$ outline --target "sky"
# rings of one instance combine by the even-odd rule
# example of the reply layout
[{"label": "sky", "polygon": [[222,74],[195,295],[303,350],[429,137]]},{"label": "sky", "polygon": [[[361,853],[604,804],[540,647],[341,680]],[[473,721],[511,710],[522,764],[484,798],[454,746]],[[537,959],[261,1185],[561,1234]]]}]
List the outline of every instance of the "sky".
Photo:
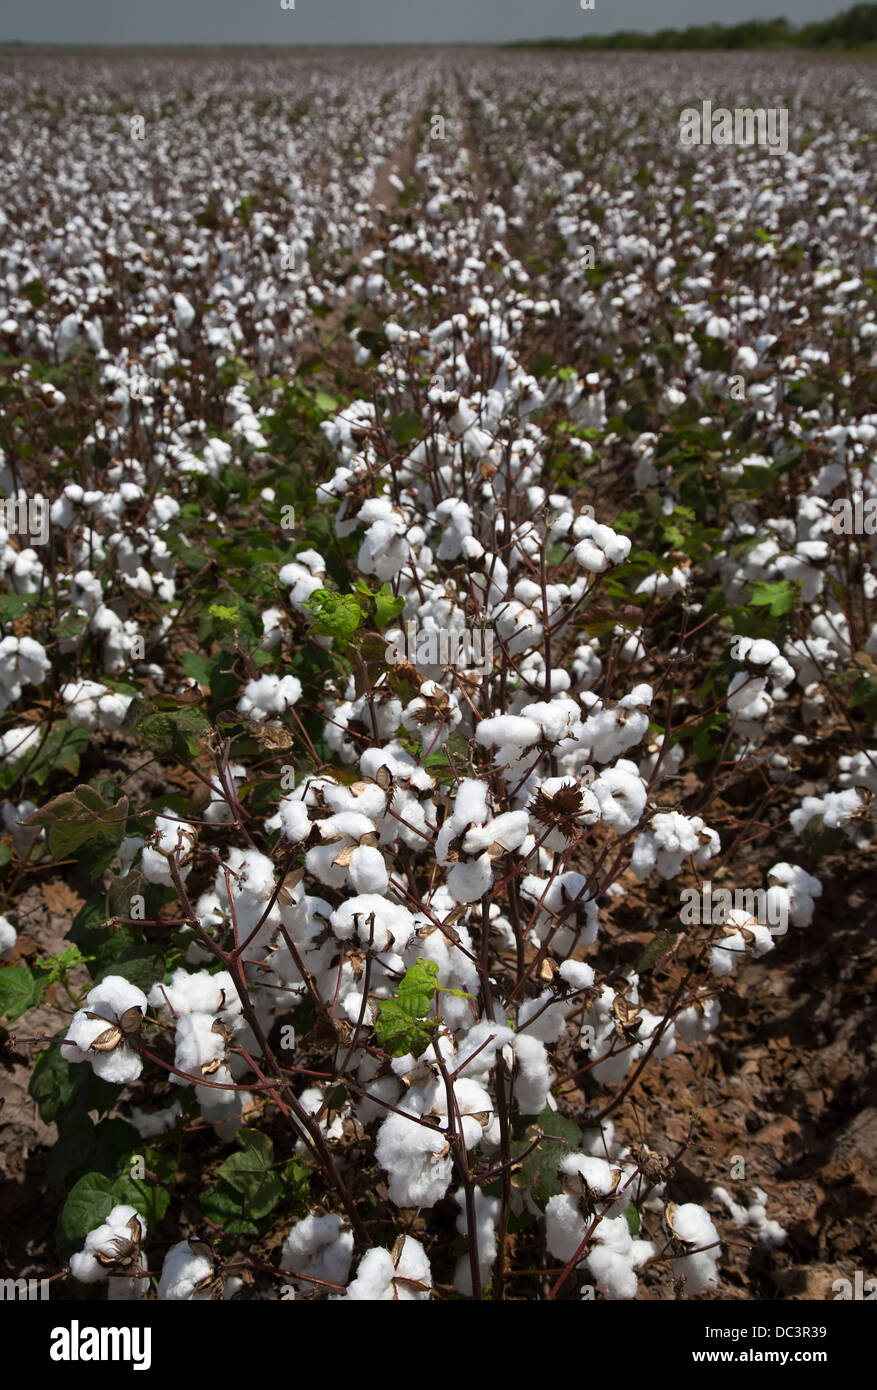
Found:
[{"label": "sky", "polygon": [[280,0],[37,0],[0,0],[0,42],[115,44],[353,44],[502,42],[543,36],[572,37],[588,33],[607,33],[623,28],[646,31],[711,22],[736,23],[750,18],[784,16],[795,24],[827,18],[849,7],[850,0],[738,0],[731,6],[727,0],[594,0],[594,10],[582,10],[580,0],[292,0],[295,9],[282,9]]}]

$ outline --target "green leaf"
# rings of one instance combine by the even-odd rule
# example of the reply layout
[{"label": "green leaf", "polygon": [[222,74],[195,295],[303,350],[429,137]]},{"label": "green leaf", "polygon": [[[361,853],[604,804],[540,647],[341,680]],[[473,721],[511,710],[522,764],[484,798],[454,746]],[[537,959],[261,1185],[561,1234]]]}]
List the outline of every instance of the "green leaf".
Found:
[{"label": "green leaf", "polygon": [[132,1178],[128,1172],[117,1178],[112,1187],[117,1204],[134,1206],[137,1211],[144,1219],[150,1235],[161,1221],[167,1210],[170,1200],[170,1193],[159,1183]]},{"label": "green leaf", "polygon": [[244,1198],[225,1182],[221,1182],[214,1188],[201,1194],[198,1200],[202,1210],[209,1220],[218,1225],[229,1235],[260,1235],[260,1226],[245,1213]]},{"label": "green leaf", "polygon": [[363,610],[357,597],[352,594],[341,595],[325,589],[318,589],[311,596],[306,605],[314,615],[314,628],[320,634],[332,637],[336,649],[341,652],[345,651],[353,635],[361,625],[363,618]]},{"label": "green leaf", "polygon": [[774,582],[758,581],[753,586],[753,594],[749,601],[752,607],[767,606],[772,617],[778,617],[790,612],[794,607],[796,599],[796,591],[794,586],[788,579]]},{"label": "green leaf", "polygon": [[257,1220],[269,1214],[283,1196],[283,1188],[279,1177],[273,1170],[273,1144],[268,1137],[256,1131],[241,1130],[236,1137],[242,1151],[232,1155],[217,1169],[223,1179],[243,1200],[243,1210],[247,1218]]},{"label": "green leaf", "polygon": [[190,707],[184,707],[173,710],[153,713],[142,720],[141,729],[144,740],[159,756],[184,764],[197,756],[198,751],[197,740],[210,729],[209,721],[200,710]]},{"label": "green leaf", "polygon": [[[77,1084],[77,1077],[69,1063],[64,1060],[58,1046],[53,1046],[38,1055],[29,1081],[28,1092],[37,1105],[41,1120],[45,1123],[53,1123],[70,1106]],[[55,1037],[62,1040],[67,1034],[63,1028]]]},{"label": "green leaf", "polygon": [[394,1057],[404,1056],[409,1053],[419,1057],[426,1049],[434,1032],[435,1022],[426,1023],[415,1020],[394,1000],[386,1000],[380,1006],[375,1027],[379,1043],[384,1050]]},{"label": "green leaf", "polygon": [[391,432],[396,443],[401,450],[414,440],[419,438],[422,432],[423,426],[421,418],[417,412],[408,409],[397,413],[391,416],[389,422]]},{"label": "green leaf", "polygon": [[299,1158],[292,1158],[286,1165],[283,1172],[283,1180],[287,1190],[287,1203],[298,1216],[303,1217],[308,1214],[311,1202],[309,1171],[305,1162]]},{"label": "green leaf", "polygon": [[382,628],[388,625],[404,608],[404,597],[393,595],[389,582],[384,584],[381,589],[374,596],[376,612],[375,619],[377,628]]},{"label": "green leaf", "polygon": [[675,940],[675,934],[663,928],[655,936],[642,952],[635,967],[636,973],[641,973],[650,968],[664,955],[671,949]]},{"label": "green leaf", "polygon": [[91,839],[103,835],[115,846],[123,837],[128,814],[128,799],[124,796],[111,806],[93,788],[83,785],[70,792],[61,794],[26,819],[25,825],[39,825],[48,828],[49,850],[54,859],[66,858]]},{"label": "green leaf", "polygon": [[641,1222],[638,1210],[634,1203],[630,1203],[624,1212],[630,1232],[631,1236],[636,1237],[640,1230]]},{"label": "green leaf", "polygon": [[70,1240],[81,1244],[90,1231],[105,1223],[110,1212],[117,1203],[111,1178],[101,1173],[88,1173],[78,1180],[68,1195],[61,1216],[61,1225],[64,1235]]},{"label": "green leaf", "polygon": [[547,1107],[525,1130],[523,1136],[512,1143],[512,1158],[524,1152],[538,1135],[545,1135],[563,1142],[541,1142],[525,1159],[512,1180],[517,1187],[529,1189],[535,1201],[543,1206],[549,1198],[563,1193],[558,1176],[558,1166],[562,1158],[581,1144],[581,1131],[575,1123]]},{"label": "green leaf", "polygon": [[404,1012],[412,1018],[422,1018],[428,1014],[437,988],[438,965],[433,961],[420,957],[414,966],[409,967],[397,988],[398,1001]]},{"label": "green leaf", "polygon": [[10,1024],[39,1002],[43,987],[33,974],[31,970],[24,966],[10,966],[0,970],[0,1018],[5,1016]]}]

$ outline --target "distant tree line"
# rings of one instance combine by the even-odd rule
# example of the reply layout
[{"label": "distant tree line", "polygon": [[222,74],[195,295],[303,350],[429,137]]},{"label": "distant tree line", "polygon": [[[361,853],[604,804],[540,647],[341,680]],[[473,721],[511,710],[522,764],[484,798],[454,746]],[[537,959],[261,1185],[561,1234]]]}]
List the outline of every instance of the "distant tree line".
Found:
[{"label": "distant tree line", "polygon": [[877,42],[877,3],[859,3],[832,19],[796,27],[783,17],[768,20],[756,19],[730,26],[720,24],[694,25],[684,29],[666,28],[652,34],[626,30],[603,36],[589,35],[574,39],[548,39],[523,41],[512,46],[575,48],[586,50],[623,50],[748,49],[801,47],[806,48],[848,48]]}]

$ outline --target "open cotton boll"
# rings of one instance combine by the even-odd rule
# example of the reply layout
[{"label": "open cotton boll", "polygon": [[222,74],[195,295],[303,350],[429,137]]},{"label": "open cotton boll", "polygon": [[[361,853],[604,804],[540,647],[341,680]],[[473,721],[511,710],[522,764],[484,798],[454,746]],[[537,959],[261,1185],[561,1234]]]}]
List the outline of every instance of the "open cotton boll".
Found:
[{"label": "open cotton boll", "polygon": [[587,1228],[577,1199],[567,1194],[552,1196],[545,1207],[546,1243],[549,1254],[565,1264],[576,1252],[585,1236]]},{"label": "open cotton boll", "polygon": [[72,1275],[82,1283],[97,1283],[109,1279],[109,1296],[111,1300],[129,1300],[141,1297],[149,1290],[149,1280],[136,1277],[146,1268],[140,1245],[147,1233],[146,1222],[133,1206],[120,1204],[113,1207],[104,1223],[87,1234],[82,1252],[71,1255],[69,1264]]},{"label": "open cotton boll", "polygon": [[366,1252],[358,1267],[357,1276],[349,1286],[345,1298],[356,1301],[428,1301],[432,1282],[429,1260],[421,1244],[410,1236],[404,1236],[401,1250],[395,1263],[390,1252],[382,1248],[376,1247]]},{"label": "open cotton boll", "polygon": [[445,1133],[420,1124],[402,1114],[390,1112],[378,1131],[375,1152],[376,1160],[389,1176],[388,1194],[391,1201],[400,1208],[433,1206],[445,1196],[452,1178],[453,1166]]},{"label": "open cotton boll", "polygon": [[257,679],[249,681],[237,703],[238,712],[247,715],[257,722],[263,722],[271,716],[283,715],[301,699],[302,687],[297,677],[290,675],[281,677],[266,673]]},{"label": "open cotton boll", "polygon": [[727,916],[726,925],[737,929],[717,943],[710,952],[710,969],[720,977],[732,973],[741,961],[749,954],[755,959],[774,949],[774,938],[769,928],[757,923],[747,912],[741,909],[734,909]]},{"label": "open cotton boll", "polygon": [[[685,1278],[685,1295],[695,1295],[716,1287],[718,1283],[717,1267],[721,1252],[716,1229],[706,1210],[693,1202],[677,1206],[668,1217],[673,1235],[697,1252],[669,1260],[670,1265],[676,1278]],[[700,1247],[713,1246],[710,1250]]]},{"label": "open cotton boll", "polygon": [[[213,1083],[226,1079],[217,1067],[205,1073],[212,1063],[221,1062],[226,1052],[226,1038],[214,1026],[218,1021],[212,1013],[190,1012],[180,1016],[176,1023],[174,1066],[192,1078],[207,1074]],[[172,1072],[170,1079],[172,1084],[189,1086],[193,1082]]]},{"label": "open cotton boll", "polygon": [[175,1100],[172,1104],[155,1111],[148,1112],[134,1105],[130,1105],[130,1118],[141,1137],[146,1138],[156,1137],[167,1132],[175,1126],[182,1116],[182,1111],[179,1101]]},{"label": "open cotton boll", "polygon": [[613,767],[604,769],[592,785],[593,794],[599,803],[603,821],[612,828],[622,833],[629,832],[639,821],[647,804],[648,792],[635,764],[627,759],[620,759]]},{"label": "open cotton boll", "polygon": [[720,1001],[714,997],[693,1004],[678,1014],[674,1022],[677,1036],[685,1043],[702,1043],[717,1029],[720,1020],[721,1010]]},{"label": "open cotton boll", "polygon": [[594,970],[590,965],[577,961],[567,960],[560,965],[558,973],[562,980],[576,990],[589,989],[594,985]]},{"label": "open cotton boll", "polygon": [[241,1002],[229,971],[211,973],[205,970],[191,973],[179,966],[174,972],[169,983],[155,985],[149,994],[149,1004],[166,1018],[193,1013],[201,1013],[218,1016],[228,1027],[240,1024]]},{"label": "open cotton boll", "polygon": [[256,901],[263,902],[269,900],[275,888],[275,868],[270,858],[253,848],[240,852],[239,861],[234,865],[237,875],[240,888],[246,890]]},{"label": "open cotton boll", "polygon": [[597,937],[599,912],[597,905],[589,896],[591,890],[585,877],[573,870],[557,875],[551,880],[528,874],[522,881],[521,890],[524,895],[540,905],[532,933],[542,943],[550,936],[553,953],[557,956],[566,956],[577,947],[593,944]]},{"label": "open cotton boll", "polygon": [[[66,1031],[67,1040],[61,1046],[61,1056],[70,1063],[89,1061],[96,1075],[113,1084],[126,1084],[137,1079],[142,1071],[142,1057],[128,1044],[126,1032],[120,1025],[120,1019],[134,1008],[145,1014],[147,1007],[147,997],[137,988],[121,976],[107,976],[90,990],[86,998],[86,1007],[77,1011]],[[94,1044],[101,1039],[101,1048],[95,1051]],[[97,1016],[89,1019],[89,1013]]]},{"label": "open cotton boll", "polygon": [[193,1250],[188,1240],[183,1240],[170,1248],[165,1256],[157,1291],[157,1298],[162,1301],[211,1301],[214,1295],[209,1288],[197,1288],[213,1275],[213,1262],[207,1255]]},{"label": "open cotton boll", "polygon": [[375,893],[364,893],[348,899],[332,912],[330,920],[333,932],[339,940],[349,940],[355,937],[363,945],[372,944],[375,950],[383,952],[391,948],[401,952],[408,943],[416,927],[416,920],[407,908]]},{"label": "open cotton boll", "polygon": [[555,997],[550,990],[546,990],[535,999],[525,1001],[521,1006],[518,1013],[518,1028],[519,1034],[525,1029],[530,1037],[536,1038],[547,1044],[555,1044],[565,1029],[565,1013],[572,1006],[563,1000],[551,1002]]},{"label": "open cotton boll", "polygon": [[[488,1282],[496,1256],[496,1227],[499,1216],[500,1203],[498,1198],[486,1196],[479,1186],[474,1190],[475,1224],[479,1270],[479,1280],[482,1287]],[[460,1258],[457,1263],[454,1276],[454,1287],[466,1297],[471,1297],[473,1293],[469,1255]],[[459,1208],[456,1225],[458,1233],[465,1237],[468,1231],[465,1194],[462,1190],[453,1194]]]},{"label": "open cotton boll", "polygon": [[[353,1251],[353,1235],[345,1226],[340,1216],[331,1213],[324,1216],[310,1215],[294,1224],[284,1242],[281,1255],[280,1267],[293,1273],[336,1284],[344,1284],[348,1278]],[[304,1281],[296,1281],[298,1287],[313,1288]]]},{"label": "open cotton boll", "polygon": [[728,1210],[736,1227],[740,1228],[753,1227],[757,1235],[758,1243],[768,1248],[777,1248],[785,1243],[788,1233],[778,1222],[768,1219],[766,1214],[767,1194],[759,1187],[754,1188],[755,1197],[748,1207],[737,1204],[724,1187],[717,1186],[712,1189],[713,1198],[723,1203]]},{"label": "open cotton boll", "polygon": [[446,885],[454,900],[459,903],[469,903],[478,901],[491,890],[493,883],[491,860],[486,852],[480,857],[469,862],[454,865],[447,877]]},{"label": "open cotton boll", "polygon": [[505,715],[481,720],[476,727],[475,738],[482,747],[493,748],[508,745],[520,750],[535,746],[541,739],[540,725],[533,719],[511,715]]},{"label": "open cotton boll", "polygon": [[569,1181],[567,1185],[576,1190],[571,1195],[583,1195],[589,1198],[606,1198],[614,1193],[618,1185],[619,1169],[611,1167],[605,1159],[571,1151],[560,1160],[558,1172]]},{"label": "open cotton boll", "polygon": [[512,1043],[515,1059],[514,1096],[520,1112],[524,1114],[540,1114],[546,1106],[555,1075],[548,1063],[548,1057],[544,1043],[538,1038],[526,1033],[517,1032]]},{"label": "open cotton boll", "polygon": [[488,849],[493,843],[510,852],[521,847],[529,832],[529,818],[526,811],[514,811],[501,814],[488,821],[485,825],[471,828],[465,834],[462,848],[465,853],[476,854]]},{"label": "open cotton boll", "polygon": [[626,1218],[622,1216],[604,1218],[595,1229],[595,1244],[589,1251],[585,1261],[586,1268],[607,1298],[614,1300],[633,1300],[636,1295],[638,1282],[635,1271],[649,1258],[659,1253],[657,1246],[649,1241],[632,1239]]},{"label": "open cotton boll", "polygon": [[379,849],[365,845],[354,848],[348,867],[348,876],[353,887],[358,894],[384,894],[389,886],[389,876],[384,858]]},{"label": "open cotton boll", "polygon": [[17,932],[14,926],[4,917],[0,915],[0,959],[10,955],[14,948],[17,940]]},{"label": "open cotton boll", "polygon": [[779,902],[773,902],[785,890],[789,914],[793,925],[804,928],[811,924],[815,906],[814,900],[822,895],[823,887],[822,882],[799,866],[781,862],[768,869],[767,878],[775,881],[776,887],[770,886],[766,893],[769,921],[779,915],[775,912],[771,915],[771,906],[779,906]]}]

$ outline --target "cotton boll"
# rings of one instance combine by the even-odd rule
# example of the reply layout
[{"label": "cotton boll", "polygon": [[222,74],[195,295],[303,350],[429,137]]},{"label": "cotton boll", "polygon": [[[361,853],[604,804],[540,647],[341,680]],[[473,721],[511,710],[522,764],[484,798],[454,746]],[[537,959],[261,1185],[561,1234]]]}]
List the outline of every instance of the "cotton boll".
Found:
[{"label": "cotton boll", "polygon": [[330,920],[333,932],[339,940],[357,939],[363,945],[371,944],[376,951],[385,952],[392,946],[395,951],[403,951],[415,929],[415,919],[407,909],[377,894],[365,893],[348,899],[332,912]]},{"label": "cotton boll", "polygon": [[83,1250],[70,1257],[70,1271],[82,1283],[96,1283],[109,1279],[109,1297],[113,1300],[130,1300],[143,1296],[148,1290],[149,1280],[136,1277],[146,1266],[139,1247],[147,1232],[147,1224],[132,1205],[115,1205],[104,1223],[87,1234]]},{"label": "cotton boll", "polygon": [[[496,1227],[499,1215],[500,1203],[498,1198],[486,1196],[479,1186],[474,1190],[475,1222],[480,1284],[483,1288],[488,1281],[496,1256]],[[473,1295],[469,1257],[465,1256],[457,1261],[454,1278],[454,1287],[467,1298]],[[454,1196],[460,1210],[457,1219],[457,1231],[465,1237],[467,1231],[466,1204],[465,1193],[459,1190]]]},{"label": "cotton boll", "polygon": [[554,1044],[565,1030],[565,1012],[570,1006],[563,1001],[551,1002],[554,997],[550,990],[545,990],[538,998],[526,1001],[521,1005],[518,1015],[518,1029],[519,1033],[526,1029],[528,1034],[546,1044]]},{"label": "cotton boll", "polygon": [[4,917],[0,915],[0,959],[10,955],[14,948],[17,940],[17,932],[14,926]]},{"label": "cotton boll", "polygon": [[579,1248],[585,1236],[587,1228],[577,1200],[566,1194],[550,1197],[545,1210],[546,1232],[546,1245],[550,1255],[565,1264],[570,1260]]},{"label": "cotton boll", "polygon": [[149,995],[149,1004],[167,1018],[193,1013],[201,1013],[218,1016],[228,1026],[239,1026],[242,1005],[231,976],[226,970],[213,973],[206,971],[191,973],[179,966],[174,972],[169,983],[155,985]]},{"label": "cotton boll", "polygon": [[695,1003],[684,1010],[674,1019],[677,1036],[685,1043],[704,1043],[710,1035],[718,1026],[721,1013],[721,1006],[718,999],[712,998]]},{"label": "cotton boll", "polygon": [[[148,999],[139,989],[120,976],[107,976],[88,992],[85,1009],[77,1011],[67,1029],[67,1041],[61,1045],[61,1056],[68,1062],[90,1061],[95,1074],[102,1079],[115,1084],[126,1084],[137,1079],[142,1071],[142,1059],[126,1040],[126,1035],[119,1025],[119,1020],[130,1010],[135,1008],[145,1015]],[[110,1036],[103,1041],[101,1050],[94,1050],[94,1043],[109,1031]],[[87,1018],[88,1013],[95,1014],[95,1018]]]},{"label": "cotton boll", "polygon": [[402,1246],[395,1264],[390,1251],[377,1247],[370,1249],[360,1262],[356,1277],[347,1290],[346,1299],[358,1301],[428,1301],[432,1282],[430,1265],[422,1245],[411,1236],[404,1236]]},{"label": "cotton boll", "polygon": [[548,1063],[548,1058],[544,1043],[526,1033],[515,1034],[513,1043],[516,1065],[513,1093],[521,1114],[539,1115],[545,1107],[554,1079],[554,1073]]},{"label": "cotton boll", "polygon": [[467,863],[461,863],[454,865],[447,878],[447,888],[457,903],[469,903],[478,901],[492,889],[493,877],[490,857],[485,853],[478,858]]},{"label": "cotton boll", "polygon": [[389,877],[383,855],[374,847],[362,845],[354,849],[348,868],[349,879],[357,894],[384,894],[389,886]]},{"label": "cotton boll", "polygon": [[419,1124],[401,1114],[389,1113],[378,1133],[375,1150],[376,1161],[387,1171],[389,1177],[388,1196],[399,1207],[432,1207],[444,1197],[451,1182],[453,1167],[445,1135],[439,1131]]},{"label": "cotton boll", "polygon": [[593,793],[599,803],[603,820],[608,825],[621,833],[626,833],[638,823],[646,806],[648,792],[635,764],[628,760],[620,759],[613,767],[605,769],[593,783]]},{"label": "cotton boll", "polygon": [[214,1297],[211,1289],[197,1287],[213,1277],[213,1262],[207,1255],[193,1250],[188,1240],[183,1240],[170,1248],[165,1256],[156,1297],[161,1301],[209,1301]]},{"label": "cotton boll", "polygon": [[266,856],[253,849],[242,851],[239,863],[235,866],[238,876],[239,885],[259,902],[265,902],[270,899],[275,888],[275,872],[273,862]]},{"label": "cotton boll", "polygon": [[[336,1284],[344,1284],[348,1278],[353,1251],[353,1234],[345,1228],[342,1218],[334,1213],[323,1216],[310,1215],[294,1224],[283,1244],[280,1267],[293,1273]],[[308,1289],[307,1282],[303,1280],[296,1286]]]},{"label": "cotton boll", "polygon": [[[693,1253],[671,1260],[670,1265],[676,1277],[685,1278],[685,1295],[695,1295],[716,1287],[718,1283],[717,1267],[721,1252],[718,1243],[718,1233],[708,1213],[697,1204],[689,1203],[677,1207],[668,1214],[668,1222],[674,1235],[686,1245],[697,1249],[697,1253]],[[708,1246],[714,1247],[710,1249],[699,1249]]]}]

